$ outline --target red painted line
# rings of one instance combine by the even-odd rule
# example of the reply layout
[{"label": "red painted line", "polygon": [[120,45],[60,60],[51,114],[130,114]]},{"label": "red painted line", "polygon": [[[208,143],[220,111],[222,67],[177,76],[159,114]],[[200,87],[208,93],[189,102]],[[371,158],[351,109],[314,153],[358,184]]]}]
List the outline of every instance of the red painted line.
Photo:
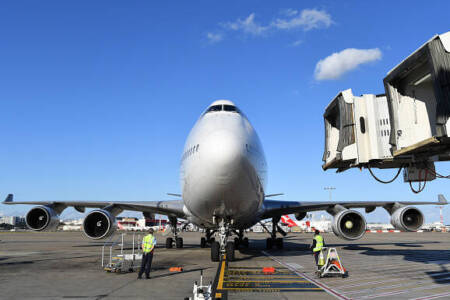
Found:
[{"label": "red painted line", "polygon": [[432,295],[418,298],[410,299],[411,300],[423,300],[434,299],[443,297],[448,296],[450,295],[450,292],[446,292],[448,293],[444,293]]},{"label": "red painted line", "polygon": [[312,278],[311,278],[307,275],[305,273],[299,272],[293,268],[289,265],[284,263],[275,257],[271,255],[264,251],[262,251],[263,254],[267,256],[273,260],[286,267],[293,272],[298,275],[305,278],[305,279],[318,286],[328,293],[329,294],[339,299],[344,300],[351,300],[351,298],[349,298],[341,294],[337,291],[318,281]]}]

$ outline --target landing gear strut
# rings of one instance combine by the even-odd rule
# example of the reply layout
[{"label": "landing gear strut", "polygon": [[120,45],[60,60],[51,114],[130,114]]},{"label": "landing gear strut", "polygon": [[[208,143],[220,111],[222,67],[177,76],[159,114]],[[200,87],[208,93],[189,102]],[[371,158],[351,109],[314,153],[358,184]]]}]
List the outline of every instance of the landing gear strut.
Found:
[{"label": "landing gear strut", "polygon": [[275,233],[280,232],[284,237],[286,234],[280,227],[279,229],[278,222],[280,221],[280,217],[275,217],[277,218],[272,218],[272,231],[270,232],[271,236],[270,238],[267,238],[266,243],[266,248],[271,250],[273,246],[275,246],[279,249],[283,249],[284,245],[283,240],[283,238],[277,238]]},{"label": "landing gear strut", "polygon": [[175,243],[176,248],[183,248],[183,239],[184,238],[178,237],[177,226],[177,218],[175,217],[169,217],[169,220],[173,235],[173,239],[172,237],[168,237],[166,240],[166,248],[172,248],[175,241]]}]

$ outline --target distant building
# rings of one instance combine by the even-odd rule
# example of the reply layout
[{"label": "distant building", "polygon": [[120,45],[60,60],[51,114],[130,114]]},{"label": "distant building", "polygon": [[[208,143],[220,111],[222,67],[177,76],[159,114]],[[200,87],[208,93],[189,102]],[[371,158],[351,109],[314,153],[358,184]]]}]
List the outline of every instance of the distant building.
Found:
[{"label": "distant building", "polygon": [[21,227],[25,226],[25,219],[24,217],[14,216],[5,216],[0,218],[0,224],[6,224],[11,225],[15,227]]}]

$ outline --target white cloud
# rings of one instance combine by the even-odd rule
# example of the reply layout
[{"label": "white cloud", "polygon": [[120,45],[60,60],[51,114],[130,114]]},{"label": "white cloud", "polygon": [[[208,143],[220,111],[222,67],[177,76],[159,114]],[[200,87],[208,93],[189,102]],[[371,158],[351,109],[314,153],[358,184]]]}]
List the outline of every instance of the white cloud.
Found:
[{"label": "white cloud", "polygon": [[301,11],[291,9],[287,9],[280,12],[283,18],[279,18],[265,25],[259,23],[255,21],[255,13],[252,13],[244,19],[238,19],[233,22],[229,22],[221,24],[225,29],[236,31],[240,31],[247,35],[260,36],[270,31],[285,31],[295,29],[303,29],[305,32],[312,29],[327,28],[333,24],[331,17],[328,13],[322,10],[310,9],[305,9]]},{"label": "white cloud", "polygon": [[251,13],[245,20],[240,19],[236,20],[238,21],[226,23],[225,22],[224,27],[231,30],[237,31],[241,30],[243,32],[247,34],[256,35],[260,35],[262,34],[270,28],[266,27],[265,27],[258,24],[254,21],[255,17],[255,13]]},{"label": "white cloud", "polygon": [[298,11],[294,9],[289,8],[284,10],[283,11],[282,9],[281,14],[285,15],[289,17],[296,15],[298,12]]},{"label": "white cloud", "polygon": [[207,38],[209,41],[209,42],[213,43],[220,42],[223,38],[222,34],[218,33],[214,33],[208,32],[207,34]]},{"label": "white cloud", "polygon": [[361,49],[350,48],[340,51],[342,52],[335,53],[319,61],[316,66],[315,71],[315,76],[316,80],[331,80],[340,78],[344,74],[357,68],[359,65],[379,60],[381,59],[382,55],[381,51],[377,48],[371,49]]},{"label": "white cloud", "polygon": [[302,45],[302,40],[298,40],[294,41],[291,45],[291,46],[296,47],[300,45],[301,43]]},{"label": "white cloud", "polygon": [[328,28],[333,22],[330,15],[327,12],[314,9],[305,9],[300,12],[290,9],[286,10],[284,14],[290,18],[282,19],[280,18],[272,22],[271,26],[280,30],[288,30],[293,29],[300,28],[306,31],[313,29],[324,28]]}]

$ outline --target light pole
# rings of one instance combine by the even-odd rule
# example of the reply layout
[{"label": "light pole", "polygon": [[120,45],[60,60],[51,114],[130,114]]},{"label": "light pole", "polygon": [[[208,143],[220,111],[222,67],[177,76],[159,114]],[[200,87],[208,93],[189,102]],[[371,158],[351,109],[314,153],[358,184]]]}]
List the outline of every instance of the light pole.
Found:
[{"label": "light pole", "polygon": [[329,199],[331,203],[332,200],[332,190],[334,190],[337,188],[330,186],[328,187],[324,187],[324,190],[328,190],[329,192]]}]

